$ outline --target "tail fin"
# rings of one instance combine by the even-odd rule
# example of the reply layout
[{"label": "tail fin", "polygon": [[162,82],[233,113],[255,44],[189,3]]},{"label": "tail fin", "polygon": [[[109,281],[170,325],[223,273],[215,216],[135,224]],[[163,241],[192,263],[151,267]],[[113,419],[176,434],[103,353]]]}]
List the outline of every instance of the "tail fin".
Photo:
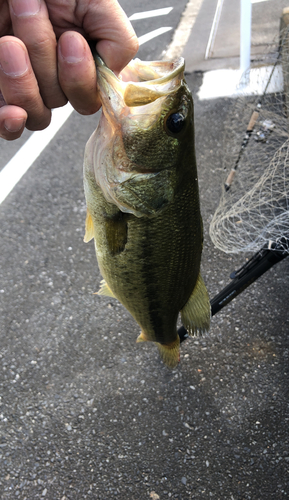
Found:
[{"label": "tail fin", "polygon": [[179,359],[179,350],[180,340],[178,334],[177,337],[175,341],[174,341],[170,344],[166,345],[158,343],[157,344],[160,356],[163,362],[170,368],[174,368],[178,365]]}]

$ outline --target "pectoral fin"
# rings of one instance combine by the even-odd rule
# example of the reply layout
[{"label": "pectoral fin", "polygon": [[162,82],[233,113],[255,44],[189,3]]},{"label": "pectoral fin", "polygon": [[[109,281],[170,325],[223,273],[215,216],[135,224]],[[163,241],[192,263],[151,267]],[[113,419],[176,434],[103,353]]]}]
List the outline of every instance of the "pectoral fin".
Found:
[{"label": "pectoral fin", "polygon": [[208,293],[203,280],[200,273],[195,286],[195,287],[188,301],[184,307],[181,311],[181,318],[184,326],[188,331],[189,335],[195,336],[199,334],[201,335],[210,328],[210,324],[211,308]]},{"label": "pectoral fin", "polygon": [[127,241],[127,226],[126,215],[119,211],[114,217],[108,218],[105,221],[106,236],[107,240],[108,247],[112,255],[116,255],[121,253],[125,248]]},{"label": "pectoral fin", "polygon": [[86,220],[85,225],[85,231],[84,242],[89,242],[93,237],[94,239],[94,230],[92,218],[89,211],[87,210]]},{"label": "pectoral fin", "polygon": [[107,284],[105,280],[102,280],[100,286],[100,288],[98,292],[95,293],[98,295],[107,296],[109,297],[116,298],[115,296]]}]

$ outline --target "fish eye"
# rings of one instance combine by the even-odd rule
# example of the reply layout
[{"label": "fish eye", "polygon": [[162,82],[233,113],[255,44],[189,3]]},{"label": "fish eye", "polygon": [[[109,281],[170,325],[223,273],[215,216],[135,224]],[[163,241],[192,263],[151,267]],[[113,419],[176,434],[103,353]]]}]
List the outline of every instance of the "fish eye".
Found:
[{"label": "fish eye", "polygon": [[176,134],[180,133],[183,128],[185,124],[185,118],[182,113],[177,112],[170,115],[168,117],[166,121],[166,126],[169,131],[174,134]]}]

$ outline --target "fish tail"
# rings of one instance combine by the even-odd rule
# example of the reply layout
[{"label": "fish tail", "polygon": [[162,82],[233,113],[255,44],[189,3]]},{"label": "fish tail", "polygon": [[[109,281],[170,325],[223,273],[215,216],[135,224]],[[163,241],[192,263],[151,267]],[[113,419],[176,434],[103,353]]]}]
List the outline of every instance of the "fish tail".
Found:
[{"label": "fish tail", "polygon": [[176,340],[169,344],[163,344],[157,343],[158,348],[160,356],[163,362],[170,368],[174,368],[177,366],[180,359],[179,352],[180,340],[178,334]]}]

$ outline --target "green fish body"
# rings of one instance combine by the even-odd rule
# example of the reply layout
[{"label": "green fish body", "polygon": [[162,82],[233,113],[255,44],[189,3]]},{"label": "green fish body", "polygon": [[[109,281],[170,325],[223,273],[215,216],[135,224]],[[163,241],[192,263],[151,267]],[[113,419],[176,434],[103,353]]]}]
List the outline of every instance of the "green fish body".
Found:
[{"label": "green fish body", "polygon": [[87,206],[87,214],[85,242],[94,238],[99,269],[104,279],[98,294],[113,296],[123,304],[142,328],[138,341],[152,341],[157,343],[161,357],[168,366],[175,367],[179,359],[179,338],[177,332],[177,319],[180,312],[183,323],[191,335],[207,331],[210,323],[210,305],[208,295],[200,273],[200,266],[202,247],[202,223],[200,211],[194,141],[193,104],[190,92],[183,78],[184,62],[182,58],[174,62],[155,62],[147,63],[136,60],[132,61],[123,73],[122,79],[118,78],[97,58],[98,85],[102,101],[103,111],[99,126],[87,143],[84,164],[84,183]]}]

